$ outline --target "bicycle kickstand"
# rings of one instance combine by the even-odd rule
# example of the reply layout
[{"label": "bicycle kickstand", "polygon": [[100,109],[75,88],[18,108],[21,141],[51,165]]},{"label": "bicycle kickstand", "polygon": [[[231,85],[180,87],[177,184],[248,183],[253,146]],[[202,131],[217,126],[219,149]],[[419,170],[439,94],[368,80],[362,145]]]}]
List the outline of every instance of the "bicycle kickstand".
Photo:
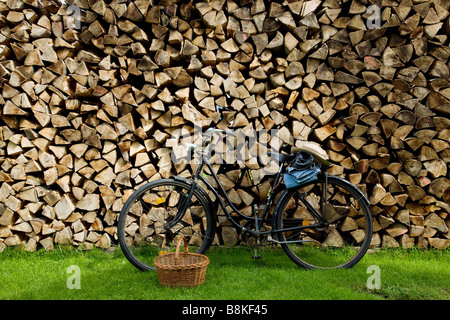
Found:
[{"label": "bicycle kickstand", "polygon": [[258,254],[257,249],[258,251],[259,244],[259,240],[260,239],[256,238],[254,250],[254,257],[253,255],[252,259],[259,259],[263,258],[259,255]]},{"label": "bicycle kickstand", "polygon": [[[256,235],[255,238],[254,255],[252,258],[253,259],[261,259],[261,256],[258,255],[257,251],[260,244],[260,242],[259,235]],[[254,204],[253,209],[255,217],[255,230],[259,231],[258,223],[257,206],[255,205]]]}]

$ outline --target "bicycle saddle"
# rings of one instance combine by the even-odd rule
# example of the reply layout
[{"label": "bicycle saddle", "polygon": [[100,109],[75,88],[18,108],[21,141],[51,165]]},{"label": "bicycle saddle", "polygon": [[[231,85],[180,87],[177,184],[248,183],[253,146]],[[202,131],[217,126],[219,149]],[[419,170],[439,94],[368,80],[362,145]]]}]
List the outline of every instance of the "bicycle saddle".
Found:
[{"label": "bicycle saddle", "polygon": [[320,163],[324,168],[325,169],[331,168],[333,165],[332,163],[327,160],[323,158],[317,154],[308,150],[300,149],[300,152],[305,151],[306,151],[312,155],[316,160],[316,161]]},{"label": "bicycle saddle", "polygon": [[[288,162],[292,160],[296,157],[297,154],[284,154],[273,151],[268,151],[267,154],[269,156],[274,160],[281,163]],[[300,152],[305,151],[311,154],[317,162],[318,162],[322,165],[324,169],[327,169],[333,166],[333,164],[319,155],[315,152],[313,152],[309,149],[305,149],[301,148],[302,149],[296,149]]]},{"label": "bicycle saddle", "polygon": [[296,169],[299,170],[310,168],[314,161],[314,157],[313,156],[310,152],[304,151],[303,150],[298,152],[295,156],[294,160],[292,162],[291,167]]},{"label": "bicycle saddle", "polygon": [[324,169],[328,169],[334,165],[326,159],[328,159],[328,155],[324,149],[317,143],[309,141],[297,141],[295,146],[292,150],[293,152],[297,152],[306,151],[312,154],[316,161],[321,164]]}]

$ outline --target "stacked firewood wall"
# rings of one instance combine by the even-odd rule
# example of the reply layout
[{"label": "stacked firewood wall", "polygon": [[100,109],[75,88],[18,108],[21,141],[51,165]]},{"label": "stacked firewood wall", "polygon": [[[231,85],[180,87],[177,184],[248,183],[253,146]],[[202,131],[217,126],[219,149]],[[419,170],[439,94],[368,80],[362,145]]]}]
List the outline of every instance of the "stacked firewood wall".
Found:
[{"label": "stacked firewood wall", "polygon": [[[450,241],[450,118],[449,54],[450,21],[448,0],[254,0],[169,1],[147,0],[72,0],[65,3],[45,0],[0,0],[0,247],[21,246],[31,251],[41,248],[50,250],[59,244],[107,248],[117,242],[116,228],[118,215],[127,197],[139,186],[147,181],[176,175],[189,176],[192,171],[190,164],[173,164],[171,152],[180,150],[180,134],[192,133],[195,121],[202,120],[205,128],[211,126],[248,132],[277,129],[279,136],[267,142],[269,147],[286,152],[306,141],[316,142],[326,151],[334,166],[329,173],[344,177],[362,189],[370,199],[374,225],[373,247],[393,247],[448,248]],[[272,177],[266,174],[268,165],[262,157],[257,161],[246,161],[242,165],[230,164],[215,167],[232,201],[244,212],[251,213],[252,204],[265,202]],[[237,243],[236,232],[221,219],[222,224],[217,233],[222,244]]]}]

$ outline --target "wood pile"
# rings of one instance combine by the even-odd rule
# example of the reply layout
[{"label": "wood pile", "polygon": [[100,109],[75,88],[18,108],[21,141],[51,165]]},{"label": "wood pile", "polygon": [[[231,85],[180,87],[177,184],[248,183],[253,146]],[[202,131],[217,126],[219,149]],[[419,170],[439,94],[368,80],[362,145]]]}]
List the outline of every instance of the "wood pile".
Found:
[{"label": "wood pile", "polygon": [[[203,128],[241,129],[247,133],[277,129],[280,135],[267,142],[268,147],[288,152],[305,141],[315,141],[325,149],[334,166],[329,172],[344,177],[361,188],[369,196],[374,222],[373,247],[395,247],[448,248],[450,241],[450,120],[449,49],[450,21],[448,0],[288,0],[284,1],[250,0],[173,1],[163,0],[73,0],[62,3],[46,0],[0,0],[0,246],[23,246],[30,252],[42,247],[49,251],[57,244],[108,247],[117,240],[116,227],[118,215],[125,200],[138,186],[148,181],[174,175],[189,176],[192,171],[190,163],[173,164],[171,150],[178,157],[181,136],[193,132],[194,122],[202,121]],[[242,165],[229,163],[215,167],[233,202],[250,215],[252,204],[264,202],[269,191],[272,166],[264,156],[255,161],[250,155]],[[221,243],[236,244],[236,231],[223,222],[218,235]],[[257,144],[247,147],[251,156]]]}]

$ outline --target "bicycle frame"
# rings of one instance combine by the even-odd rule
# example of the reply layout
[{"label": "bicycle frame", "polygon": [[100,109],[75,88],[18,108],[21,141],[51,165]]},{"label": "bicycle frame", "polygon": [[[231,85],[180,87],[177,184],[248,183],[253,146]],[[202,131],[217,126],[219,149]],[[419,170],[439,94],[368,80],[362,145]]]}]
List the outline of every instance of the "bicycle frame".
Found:
[{"label": "bicycle frame", "polygon": [[[215,196],[218,200],[220,205],[228,219],[233,225],[235,227],[243,233],[247,232],[255,236],[258,236],[268,234],[275,234],[278,232],[301,230],[306,228],[319,227],[323,226],[325,221],[323,217],[315,210],[303,196],[299,194],[301,200],[312,214],[318,219],[319,223],[304,226],[302,225],[288,228],[278,229],[273,228],[269,231],[261,231],[262,225],[259,221],[263,221],[266,219],[273,201],[273,195],[276,194],[274,191],[278,184],[281,178],[285,163],[281,162],[280,168],[276,175],[270,191],[262,214],[260,218],[247,216],[241,213],[230,200],[207,158],[202,154],[200,158],[200,162],[194,175],[193,176],[193,182],[187,198],[180,211],[180,215],[175,220],[170,223],[169,227],[173,226],[181,220],[193,194],[198,185],[199,180],[203,182],[207,187]],[[240,217],[246,220],[255,220],[255,230],[250,230],[240,225],[238,222],[234,220],[227,208],[228,206]],[[218,191],[203,177],[202,173],[204,165],[206,165],[218,187]],[[274,214],[274,218],[277,213],[275,209]],[[224,202],[221,197],[225,199],[227,203]],[[272,227],[274,221],[272,218]],[[304,242],[300,240],[295,242]],[[279,243],[278,241],[272,240],[273,241]]]}]

